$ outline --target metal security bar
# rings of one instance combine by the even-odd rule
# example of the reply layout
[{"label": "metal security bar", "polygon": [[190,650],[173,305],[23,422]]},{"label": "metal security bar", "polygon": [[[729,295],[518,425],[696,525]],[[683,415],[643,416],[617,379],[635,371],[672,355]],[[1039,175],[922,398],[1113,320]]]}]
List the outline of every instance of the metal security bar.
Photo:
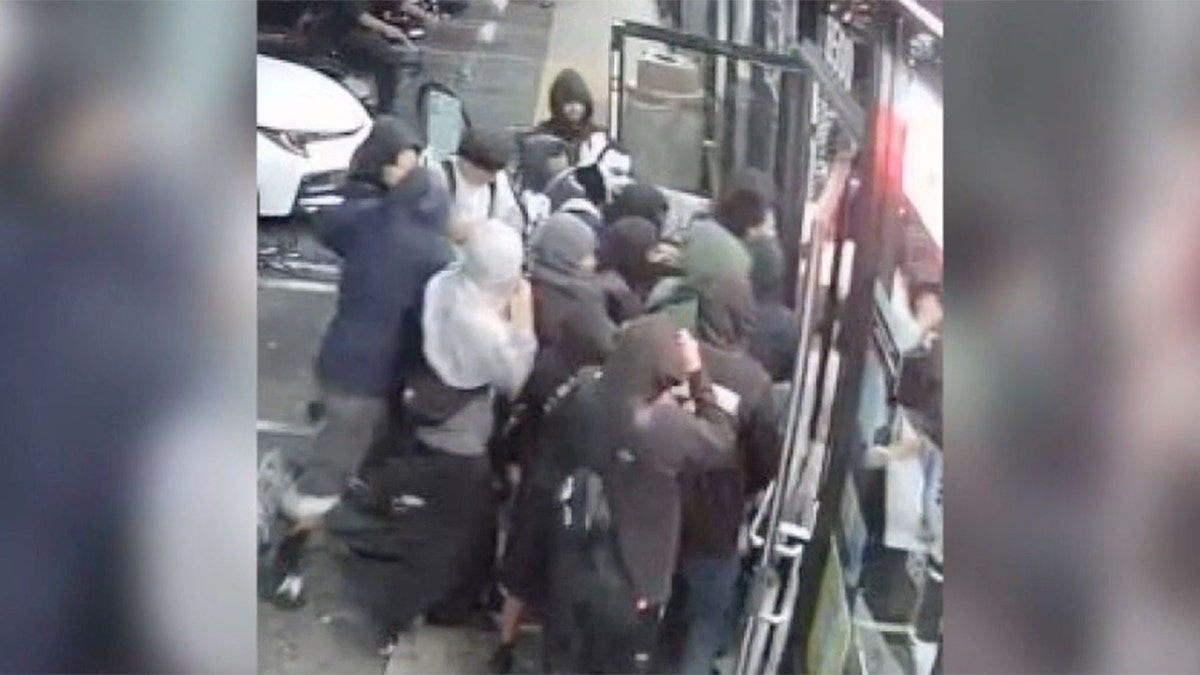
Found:
[{"label": "metal security bar", "polygon": [[821,50],[812,40],[805,38],[782,54],[752,45],[742,45],[652,25],[618,20],[612,24],[610,51],[614,68],[610,72],[610,125],[612,133],[619,139],[624,98],[624,52],[627,39],[634,38],[655,42],[712,56],[721,56],[785,70],[802,72],[815,79],[820,86],[822,95],[828,98],[847,132],[855,142],[861,144],[866,136],[865,112],[842,83],[838,73],[825,61]]}]

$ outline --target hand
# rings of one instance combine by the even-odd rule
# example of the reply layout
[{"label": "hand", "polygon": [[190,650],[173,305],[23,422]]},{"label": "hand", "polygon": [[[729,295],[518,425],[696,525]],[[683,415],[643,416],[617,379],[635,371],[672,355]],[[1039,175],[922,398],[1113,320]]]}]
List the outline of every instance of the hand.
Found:
[{"label": "hand", "polygon": [[447,237],[456,245],[464,245],[468,240],[471,234],[476,228],[477,222],[468,216],[458,213],[452,215],[447,224]]},{"label": "hand", "polygon": [[679,248],[669,243],[664,242],[656,245],[645,254],[649,263],[672,267],[678,267],[681,263],[681,252]]},{"label": "hand", "polygon": [[389,24],[385,24],[381,29],[383,36],[389,40],[407,44],[408,40],[407,35],[399,27]]},{"label": "hand", "polygon": [[943,319],[943,308],[939,298],[932,294],[926,294],[917,300],[915,320],[919,328],[921,337],[925,338],[935,332],[941,326]]},{"label": "hand", "polygon": [[322,524],[322,516],[318,515],[306,515],[295,520],[289,533],[293,535],[308,532],[312,532],[320,528]]},{"label": "hand", "polygon": [[519,330],[532,334],[534,330],[533,305],[532,286],[527,280],[521,278],[509,301],[509,314],[510,320]]},{"label": "hand", "polygon": [[677,334],[677,344],[679,353],[685,374],[689,375],[693,375],[699,372],[702,368],[702,362],[698,343],[688,330],[680,330]]}]

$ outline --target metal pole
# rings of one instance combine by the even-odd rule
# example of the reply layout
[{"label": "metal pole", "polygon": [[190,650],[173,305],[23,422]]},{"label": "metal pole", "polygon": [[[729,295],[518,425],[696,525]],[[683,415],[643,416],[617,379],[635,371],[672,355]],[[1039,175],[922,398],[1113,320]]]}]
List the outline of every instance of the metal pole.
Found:
[{"label": "metal pole", "polygon": [[886,170],[897,148],[890,141],[882,117],[891,107],[896,31],[892,23],[881,26],[881,34],[874,48],[874,98],[868,130],[863,190],[851,206],[852,230],[847,236],[856,243],[851,288],[842,317],[845,355],[834,400],[831,442],[829,446],[829,465],[819,490],[819,502],[826,507],[819,513],[809,549],[805,553],[800,579],[802,585],[797,612],[801,622],[798,628],[806,645],[812,627],[821,572],[827,561],[834,531],[840,515],[840,506],[845,484],[852,471],[850,451],[859,438],[857,422],[867,350],[872,347],[876,285],[881,254],[883,230],[892,225],[889,212],[895,203],[895,186],[888,183]]},{"label": "metal pole", "polygon": [[621,117],[623,106],[625,70],[625,41],[626,23],[621,20],[617,20],[612,23],[610,46],[609,81],[609,123],[610,133],[619,143],[621,140]]}]

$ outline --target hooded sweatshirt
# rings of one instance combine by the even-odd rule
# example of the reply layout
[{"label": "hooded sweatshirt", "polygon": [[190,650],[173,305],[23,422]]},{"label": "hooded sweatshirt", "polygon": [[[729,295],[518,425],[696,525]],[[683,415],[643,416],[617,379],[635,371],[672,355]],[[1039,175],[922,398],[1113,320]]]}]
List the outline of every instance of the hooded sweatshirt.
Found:
[{"label": "hooded sweatshirt", "polygon": [[505,311],[515,288],[520,281],[523,248],[519,235],[499,221],[485,221],[466,243],[462,260],[434,276],[427,286],[422,324],[425,339],[424,354],[431,369],[444,384],[459,390],[485,389],[484,394],[473,398],[459,410],[436,426],[422,426],[417,429],[417,437],[426,444],[451,454],[482,457],[494,423],[492,391],[515,396],[524,385],[532,369],[537,346],[535,336],[506,318]]},{"label": "hooded sweatshirt", "polygon": [[725,411],[736,419],[738,465],[730,468],[686,473],[680,478],[683,495],[683,530],[680,554],[690,557],[724,558],[736,555],[738,535],[747,496],[764,488],[777,471],[780,446],[777,410],[771,395],[771,380],[761,365],[746,353],[748,340],[754,329],[756,309],[750,286],[743,281],[727,277],[705,285],[698,293],[697,338],[701,341],[702,358],[713,382],[716,399]]},{"label": "hooded sweatshirt", "polygon": [[600,279],[610,317],[618,323],[640,316],[644,311],[645,300],[657,278],[656,270],[648,258],[648,254],[658,242],[658,230],[652,222],[643,217],[631,216],[618,219],[606,229],[600,241],[598,256],[601,270]]},{"label": "hooded sweatshirt", "polygon": [[443,234],[449,209],[449,197],[423,168],[414,169],[400,184],[388,190],[379,179],[382,170],[404,147],[415,147],[416,138],[392,118],[380,118],[352,158],[349,183],[341,190],[347,201],[321,215],[317,231],[323,243],[343,259],[336,312],[326,331],[317,360],[317,374],[322,381],[353,394],[383,397],[398,388],[406,374],[421,361],[420,319],[424,287],[429,278],[451,260],[452,254]]},{"label": "hooded sweatshirt", "polygon": [[567,143],[554,135],[545,133],[534,133],[522,139],[519,148],[519,172],[522,178],[522,189],[543,194],[557,173],[550,170],[550,160],[567,154]]},{"label": "hooded sweatshirt", "polygon": [[514,416],[513,424],[505,433],[503,448],[508,457],[519,460],[526,467],[537,452],[537,436],[541,427],[541,407],[557,388],[584,365],[599,365],[614,347],[616,328],[606,315],[595,275],[582,269],[580,263],[594,251],[594,236],[589,227],[571,215],[555,213],[534,235],[531,250],[531,273],[533,288],[535,326],[539,344],[532,372],[519,398],[522,412]]},{"label": "hooded sweatshirt", "polygon": [[[594,108],[594,99],[583,78],[577,70],[567,68],[560,72],[551,85],[549,97],[550,117],[537,125],[536,131],[551,134],[567,142],[569,159],[572,165],[578,163],[581,155],[581,146],[592,141],[592,136],[598,132],[603,133],[603,129],[593,122]],[[563,115],[563,106],[574,101],[583,104],[585,111],[583,116],[579,122],[572,122]]]},{"label": "hooded sweatshirt", "polygon": [[531,250],[531,276],[534,290],[535,320],[539,344],[544,348],[559,345],[565,340],[564,329],[567,324],[573,324],[578,328],[572,337],[585,339],[588,344],[578,346],[581,350],[606,353],[611,350],[615,327],[607,316],[602,295],[593,272],[583,270],[582,263],[588,257],[594,255],[596,238],[590,227],[571,214],[559,213],[551,216],[534,235]]},{"label": "hooded sweatshirt", "polygon": [[748,281],[751,267],[750,257],[743,243],[715,221],[709,218],[702,218],[695,221],[687,230],[681,253],[683,276],[664,279],[657,284],[647,300],[647,310],[651,312],[665,311],[674,321],[679,328],[694,330],[696,325],[696,304],[698,289],[712,281],[723,278],[732,278]]},{"label": "hooded sweatshirt", "polygon": [[615,545],[630,575],[634,595],[660,605],[668,600],[680,533],[680,495],[678,474],[686,468],[718,467],[733,464],[733,420],[716,405],[707,376],[701,372],[689,378],[697,404],[694,416],[661,394],[685,378],[678,355],[675,327],[663,317],[644,317],[625,326],[599,377],[587,378],[551,412],[546,421],[541,462],[531,479],[554,490],[573,469],[587,465],[602,474],[615,519]]},{"label": "hooded sweatshirt", "polygon": [[632,183],[618,192],[606,209],[606,222],[611,225],[622,218],[637,217],[643,218],[655,225],[657,235],[661,235],[670,209],[670,204],[662,191],[655,186],[643,183]]},{"label": "hooded sweatshirt", "polygon": [[783,255],[776,240],[770,237],[751,237],[745,241],[753,262],[751,276],[755,299],[758,305],[755,330],[752,335],[749,347],[750,354],[761,363],[776,383],[790,380],[793,374],[799,339],[799,320],[795,313],[783,303]]}]

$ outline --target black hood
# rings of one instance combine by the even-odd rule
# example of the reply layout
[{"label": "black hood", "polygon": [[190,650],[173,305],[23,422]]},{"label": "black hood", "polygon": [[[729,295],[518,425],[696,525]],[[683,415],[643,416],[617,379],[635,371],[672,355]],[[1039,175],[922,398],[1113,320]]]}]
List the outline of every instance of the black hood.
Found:
[{"label": "black hood", "polygon": [[783,302],[784,266],[783,253],[776,239],[768,237],[752,237],[744,242],[751,257],[751,281],[755,300],[759,303],[779,304]]},{"label": "black hood", "polygon": [[[550,124],[555,130],[556,135],[569,137],[586,133],[591,130],[594,111],[594,99],[583,78],[577,70],[565,69],[559,73],[551,86],[549,97],[550,103]],[[580,102],[586,107],[584,117],[577,123],[573,123],[562,116],[562,107],[568,102]]]},{"label": "black hood", "polygon": [[749,284],[743,280],[731,277],[723,277],[710,282],[700,288],[697,297],[697,318],[696,322],[697,338],[703,342],[721,349],[742,351],[746,348],[754,330],[757,307]]},{"label": "black hood", "polygon": [[617,272],[631,288],[638,289],[648,287],[656,277],[656,269],[647,256],[658,242],[658,230],[651,221],[642,217],[633,216],[620,218],[603,231],[599,244],[599,256],[601,267]]},{"label": "black hood", "polygon": [[377,117],[368,135],[353,153],[350,161],[347,178],[351,181],[381,185],[381,174],[384,167],[393,163],[396,157],[402,150],[410,148],[419,151],[422,146],[420,139],[407,125],[397,118],[385,115]]},{"label": "black hood", "polygon": [[568,155],[568,149],[564,140],[549,134],[534,134],[524,138],[521,142],[519,150],[519,172],[523,179],[523,188],[536,192],[543,192],[553,177],[549,165],[551,158]]},{"label": "black hood", "polygon": [[622,218],[629,217],[638,217],[646,219],[655,225],[656,229],[660,234],[666,220],[670,207],[668,200],[662,191],[655,186],[642,183],[634,183],[622,189],[615,197],[607,210],[606,220],[611,224]]},{"label": "black hood", "polygon": [[615,402],[626,403],[632,401],[647,402],[686,379],[678,352],[676,327],[668,317],[661,315],[650,315],[628,322],[619,331],[615,349],[606,362],[604,370],[603,387],[606,397]]}]

